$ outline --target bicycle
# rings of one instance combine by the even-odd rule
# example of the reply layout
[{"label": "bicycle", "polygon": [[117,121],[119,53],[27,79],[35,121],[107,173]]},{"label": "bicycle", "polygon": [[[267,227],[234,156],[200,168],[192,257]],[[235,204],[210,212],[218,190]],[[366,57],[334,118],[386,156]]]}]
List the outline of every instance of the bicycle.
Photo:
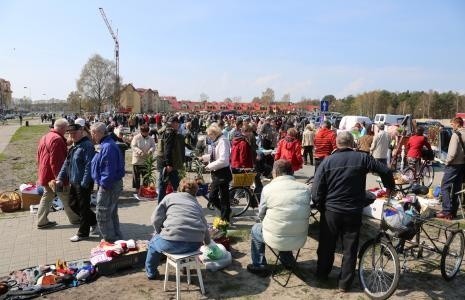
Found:
[{"label": "bicycle", "polygon": [[[454,223],[447,226],[432,222],[428,218],[417,215],[412,216],[409,222],[404,225],[404,221],[394,225],[391,218],[400,210],[395,207],[390,198],[383,208],[380,230],[376,237],[365,242],[360,249],[358,257],[359,257],[358,273],[361,286],[365,293],[372,299],[387,299],[396,291],[399,282],[401,269],[406,270],[406,262],[409,255],[417,259],[422,258],[424,249],[441,255],[440,266],[442,277],[447,281],[454,279],[460,269],[465,250],[465,237],[463,232],[459,227],[459,223]],[[412,202],[407,202],[408,206],[403,208],[410,210],[418,205],[415,195],[425,194],[427,187],[412,187],[414,198]],[[425,229],[426,225],[437,230],[437,237]],[[403,255],[403,263],[400,267],[399,255]],[[421,239],[422,233],[430,244]]]},{"label": "bicycle", "polygon": [[410,185],[403,189],[408,189],[414,184],[420,184],[429,188],[432,184],[434,179],[434,169],[432,165],[432,161],[425,159],[421,159],[421,163],[418,169],[413,166],[408,166],[401,171],[401,174],[404,175],[410,184]]},{"label": "bicycle", "polygon": [[[230,205],[233,217],[238,217],[245,213],[252,203],[259,203],[259,198],[256,194],[254,189],[251,187],[254,181],[256,174],[253,169],[243,168],[236,170],[240,173],[233,173],[233,178],[232,183],[229,189]],[[196,175],[196,179],[199,186],[199,190],[196,196],[203,196],[208,201],[207,208],[213,211],[215,208],[209,197],[209,184],[204,181],[203,175],[205,172],[205,164],[196,156],[192,156],[192,168]]]}]

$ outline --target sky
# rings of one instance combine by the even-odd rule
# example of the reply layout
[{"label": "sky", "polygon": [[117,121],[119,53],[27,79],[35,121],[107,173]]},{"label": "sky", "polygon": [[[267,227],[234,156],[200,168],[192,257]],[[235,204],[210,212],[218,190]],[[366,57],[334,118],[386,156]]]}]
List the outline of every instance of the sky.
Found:
[{"label": "sky", "polygon": [[114,59],[114,43],[99,12],[99,7],[103,7],[114,31],[118,30],[120,45],[120,74],[124,83],[131,83],[137,88],[150,88],[158,90],[160,95],[170,95],[182,99],[199,100],[201,92],[207,94],[211,100],[239,97],[246,103],[269,88],[274,89],[277,100],[289,92],[292,101],[298,101],[303,97],[317,99],[329,94],[340,98],[373,90],[385,89],[392,92],[427,90],[465,92],[465,1],[457,0],[432,1],[428,0],[335,1],[291,0],[281,1],[261,0],[124,1],[0,0],[0,77],[10,81],[14,98],[31,97],[35,100],[53,98],[64,99],[74,90],[82,69],[91,56],[98,54],[108,59]]}]

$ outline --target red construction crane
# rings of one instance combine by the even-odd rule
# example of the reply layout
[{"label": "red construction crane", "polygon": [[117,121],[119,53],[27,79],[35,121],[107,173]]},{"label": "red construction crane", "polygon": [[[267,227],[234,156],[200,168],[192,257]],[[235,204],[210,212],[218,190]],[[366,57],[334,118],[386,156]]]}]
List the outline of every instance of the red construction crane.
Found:
[{"label": "red construction crane", "polygon": [[[115,45],[115,62],[116,68],[115,73],[115,88],[114,95],[115,99],[114,100],[118,99],[119,91],[119,82],[120,84],[119,77],[119,43],[117,34],[115,34],[111,27],[111,26],[106,16],[103,8],[99,8],[99,10],[106,25],[114,41]],[[116,104],[116,101],[113,101],[113,104]],[[115,109],[117,108],[116,106]]]}]

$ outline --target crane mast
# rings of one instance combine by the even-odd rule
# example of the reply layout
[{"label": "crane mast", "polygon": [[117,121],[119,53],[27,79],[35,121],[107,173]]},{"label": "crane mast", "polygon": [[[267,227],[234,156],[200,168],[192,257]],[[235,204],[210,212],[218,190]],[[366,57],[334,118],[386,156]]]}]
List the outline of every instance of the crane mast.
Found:
[{"label": "crane mast", "polygon": [[103,8],[99,8],[99,10],[104,21],[114,41],[115,45],[114,49],[115,59],[115,76],[114,99],[113,104],[116,104],[116,100],[120,97],[118,97],[119,93],[119,82],[120,84],[119,75],[119,42],[117,34],[115,34],[106,16]]}]

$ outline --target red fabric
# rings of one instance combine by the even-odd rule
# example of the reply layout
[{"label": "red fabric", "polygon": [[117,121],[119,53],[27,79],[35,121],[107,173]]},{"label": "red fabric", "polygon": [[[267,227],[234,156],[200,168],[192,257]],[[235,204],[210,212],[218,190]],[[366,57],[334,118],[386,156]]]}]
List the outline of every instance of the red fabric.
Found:
[{"label": "red fabric", "polygon": [[428,147],[426,148],[431,149],[431,145],[428,143],[427,138],[422,135],[415,135],[410,137],[407,144],[406,145],[406,149],[407,157],[416,158],[421,158],[422,156],[421,149],[422,151],[423,146]]},{"label": "red fabric", "polygon": [[230,164],[232,168],[253,168],[253,156],[252,149],[249,143],[245,139],[244,137],[234,138],[232,144],[230,159],[231,160]]},{"label": "red fabric", "polygon": [[275,160],[281,159],[285,159],[291,162],[292,168],[294,172],[302,168],[303,164],[302,152],[301,143],[294,137],[287,136],[278,142],[277,149],[275,157]]},{"label": "red fabric", "polygon": [[314,143],[314,147],[315,151],[314,156],[316,158],[322,159],[328,156],[332,153],[332,151],[336,149],[336,136],[335,132],[329,129],[325,128],[320,128],[317,132],[315,136]]},{"label": "red fabric", "polygon": [[49,181],[57,178],[63,164],[66,158],[67,152],[67,146],[65,137],[53,129],[41,138],[39,142],[37,154],[38,172],[38,184],[43,186],[47,186]]}]

